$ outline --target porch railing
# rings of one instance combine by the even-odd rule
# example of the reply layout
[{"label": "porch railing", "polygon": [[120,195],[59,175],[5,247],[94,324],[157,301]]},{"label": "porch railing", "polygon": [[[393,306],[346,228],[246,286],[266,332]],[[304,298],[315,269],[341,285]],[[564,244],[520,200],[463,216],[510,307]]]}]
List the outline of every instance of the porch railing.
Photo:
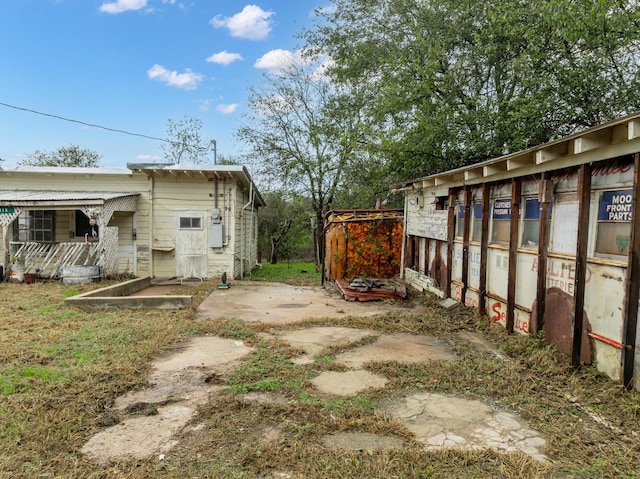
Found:
[{"label": "porch railing", "polygon": [[37,273],[42,277],[55,278],[61,276],[62,270],[65,266],[80,265],[99,265],[100,259],[100,242],[76,242],[48,243],[32,242],[18,243],[12,242],[11,246],[13,251],[14,257],[24,257],[25,269],[25,273]]}]

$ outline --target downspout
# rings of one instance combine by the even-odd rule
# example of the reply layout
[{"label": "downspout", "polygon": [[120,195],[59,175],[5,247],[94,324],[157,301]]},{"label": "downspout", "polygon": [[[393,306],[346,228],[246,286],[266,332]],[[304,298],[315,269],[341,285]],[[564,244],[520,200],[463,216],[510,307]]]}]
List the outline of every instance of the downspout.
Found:
[{"label": "downspout", "polygon": [[152,279],[154,276],[154,259],[153,250],[154,228],[154,180],[152,174],[148,176],[151,182],[150,195],[150,205],[149,212],[150,210],[149,221],[149,235],[148,239],[149,257],[149,275]]},{"label": "downspout", "polygon": [[[244,213],[247,207],[248,207],[254,203],[253,185],[253,181],[250,181],[249,200],[243,207],[241,211],[243,231],[241,231],[241,267],[241,278],[245,277],[244,276],[244,261],[245,255],[246,241],[244,241],[245,244],[243,245],[243,240],[246,234],[246,222]],[[253,206],[252,208],[252,215],[253,213]]]},{"label": "downspout", "polygon": [[132,251],[133,256],[132,258],[133,268],[133,272],[132,270],[133,275],[137,277],[138,276],[137,257],[138,259],[137,250],[137,211],[134,211],[132,217]]}]

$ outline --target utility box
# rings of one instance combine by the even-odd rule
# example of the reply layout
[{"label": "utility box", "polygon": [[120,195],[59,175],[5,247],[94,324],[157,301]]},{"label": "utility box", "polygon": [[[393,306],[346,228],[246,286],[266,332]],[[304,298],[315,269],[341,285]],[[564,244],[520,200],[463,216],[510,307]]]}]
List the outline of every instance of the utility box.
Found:
[{"label": "utility box", "polygon": [[209,227],[209,247],[216,248],[221,248],[224,246],[223,241],[223,224],[210,224]]}]

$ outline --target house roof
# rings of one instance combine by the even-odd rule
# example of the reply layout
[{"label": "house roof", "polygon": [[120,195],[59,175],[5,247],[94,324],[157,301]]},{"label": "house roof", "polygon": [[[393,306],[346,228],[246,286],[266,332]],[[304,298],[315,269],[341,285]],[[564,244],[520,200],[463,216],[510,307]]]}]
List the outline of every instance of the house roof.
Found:
[{"label": "house roof", "polygon": [[640,112],[638,112],[541,145],[479,163],[407,181],[398,186],[399,190],[427,188],[445,193],[448,188],[469,185],[479,184],[489,181],[496,181],[526,175],[536,174],[553,169],[559,169],[629,155],[640,151]]},{"label": "house roof", "polygon": [[256,199],[256,203],[260,206],[264,206],[266,203],[254,183],[247,169],[241,165],[221,165],[199,164],[174,164],[152,163],[128,163],[127,166],[132,172],[140,172],[151,176],[168,177],[173,176],[177,178],[184,177],[203,177],[209,180],[222,179],[234,179],[242,184],[245,188],[252,188]]},{"label": "house roof", "polygon": [[139,193],[125,192],[127,193],[109,192],[83,191],[61,191],[39,190],[0,190],[0,205],[7,206],[40,206],[45,203],[49,205],[53,204],[60,205],[102,205],[109,200],[131,196],[139,196]]}]

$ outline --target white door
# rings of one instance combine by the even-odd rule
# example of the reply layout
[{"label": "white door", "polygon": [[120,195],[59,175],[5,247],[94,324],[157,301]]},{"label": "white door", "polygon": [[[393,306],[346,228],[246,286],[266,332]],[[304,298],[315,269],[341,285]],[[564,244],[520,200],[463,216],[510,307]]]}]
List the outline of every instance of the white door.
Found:
[{"label": "white door", "polygon": [[207,233],[205,227],[206,211],[201,211],[190,210],[175,212],[176,230],[176,239],[175,243],[176,259],[176,276],[183,279],[190,278],[195,278],[204,279],[207,275]]}]

